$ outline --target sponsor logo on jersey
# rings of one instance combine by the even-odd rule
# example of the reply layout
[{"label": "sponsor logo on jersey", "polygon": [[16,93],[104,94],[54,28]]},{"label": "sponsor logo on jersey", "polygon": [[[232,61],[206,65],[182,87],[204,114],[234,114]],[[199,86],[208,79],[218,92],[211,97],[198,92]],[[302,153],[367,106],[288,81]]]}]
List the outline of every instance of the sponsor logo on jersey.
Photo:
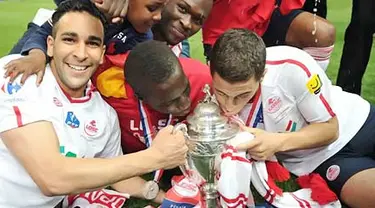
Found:
[{"label": "sponsor logo on jersey", "polygon": [[66,152],[65,147],[66,146],[60,146],[60,152],[61,154],[67,156],[65,157],[69,157],[76,158],[77,156],[77,154],[70,151]]},{"label": "sponsor logo on jersey", "polygon": [[270,113],[274,113],[276,112],[281,108],[282,102],[281,98],[278,96],[273,96],[267,99],[267,112]]},{"label": "sponsor logo on jersey", "polygon": [[306,85],[308,89],[311,94],[317,94],[321,91],[322,83],[320,78],[318,74],[314,74],[307,83]]},{"label": "sponsor logo on jersey", "polygon": [[78,128],[80,126],[80,122],[76,116],[75,116],[73,112],[69,111],[67,114],[67,116],[65,122],[66,124],[72,128]]},{"label": "sponsor logo on jersey", "polygon": [[26,100],[22,98],[13,97],[13,98],[3,100],[5,101],[3,102],[10,103],[14,103],[23,102]]},{"label": "sponsor logo on jersey", "polygon": [[97,124],[95,120],[91,120],[91,121],[85,124],[85,128],[84,129],[85,133],[89,136],[95,136],[98,132]]},{"label": "sponsor logo on jersey", "polygon": [[17,93],[21,88],[21,87],[22,86],[17,83],[10,83],[6,84],[3,84],[1,88],[2,91],[10,95]]},{"label": "sponsor logo on jersey", "polygon": [[55,97],[53,97],[53,101],[56,106],[58,107],[62,107],[63,105],[59,99]]},{"label": "sponsor logo on jersey", "polygon": [[334,181],[338,176],[340,172],[340,167],[337,165],[331,165],[327,170],[326,174],[326,178],[330,181]]},{"label": "sponsor logo on jersey", "polygon": [[[142,126],[141,121],[132,119],[129,122],[129,131],[132,132],[133,136],[137,138],[143,143],[145,144],[145,139],[143,134],[143,130]],[[153,125],[151,131],[152,131],[151,133],[156,135],[156,131],[157,132],[161,129],[167,126],[168,119],[159,119],[157,123],[157,125]],[[175,118],[173,118],[171,124],[179,122],[179,119]]]}]

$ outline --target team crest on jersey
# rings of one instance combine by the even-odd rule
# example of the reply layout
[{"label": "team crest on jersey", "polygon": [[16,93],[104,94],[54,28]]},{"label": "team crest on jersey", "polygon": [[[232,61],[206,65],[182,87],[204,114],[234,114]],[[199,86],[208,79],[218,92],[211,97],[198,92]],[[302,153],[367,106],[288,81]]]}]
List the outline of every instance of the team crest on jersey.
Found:
[{"label": "team crest on jersey", "polygon": [[92,120],[88,122],[85,125],[84,132],[89,136],[94,136],[98,133],[97,122],[94,120]]},{"label": "team crest on jersey", "polygon": [[268,113],[274,113],[276,112],[281,108],[282,102],[281,98],[278,96],[273,96],[267,99],[267,108],[266,108]]},{"label": "team crest on jersey", "polygon": [[327,170],[326,174],[326,178],[330,181],[334,181],[338,176],[340,172],[340,167],[337,165],[331,165]]},{"label": "team crest on jersey", "polygon": [[17,83],[4,83],[1,88],[1,90],[5,93],[6,93],[10,95],[17,93],[21,88],[21,87],[22,86]]},{"label": "team crest on jersey", "polygon": [[63,105],[59,99],[55,97],[53,97],[53,101],[56,106],[58,107],[62,107]]},{"label": "team crest on jersey", "polygon": [[78,128],[80,126],[80,122],[73,112],[69,111],[67,114],[67,116],[65,122],[66,124],[72,128]]},{"label": "team crest on jersey", "polygon": [[311,94],[317,94],[321,91],[322,83],[320,78],[318,74],[314,74],[307,83],[306,85],[308,89]]}]

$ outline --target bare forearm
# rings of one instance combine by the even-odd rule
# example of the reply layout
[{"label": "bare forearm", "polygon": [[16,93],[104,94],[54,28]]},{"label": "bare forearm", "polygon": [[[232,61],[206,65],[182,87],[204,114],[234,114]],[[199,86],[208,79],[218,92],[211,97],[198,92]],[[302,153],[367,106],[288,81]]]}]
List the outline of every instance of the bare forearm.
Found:
[{"label": "bare forearm", "polygon": [[98,189],[114,183],[153,171],[161,167],[161,166],[148,149],[141,152],[126,155],[111,159],[89,159],[63,158],[61,167],[59,168],[59,174],[55,174],[55,178],[51,178],[51,182],[56,189],[52,191],[54,195],[80,193]]},{"label": "bare forearm", "polygon": [[30,50],[28,55],[31,56],[37,60],[43,61],[43,63],[46,63],[46,56],[42,50],[40,49],[32,49]]},{"label": "bare forearm", "polygon": [[330,144],[335,141],[338,137],[338,122],[336,117],[335,117],[326,122],[320,123],[312,123],[307,126],[296,132],[286,133],[282,133],[281,138],[282,136],[282,143],[280,151],[290,151],[303,149],[307,149],[319,147]]},{"label": "bare forearm", "polygon": [[[143,178],[139,177],[135,177],[113,184],[112,186],[115,190],[122,193],[126,193],[130,195],[132,197],[140,198],[144,199],[143,190],[145,188],[145,184],[146,182]],[[157,203],[161,204],[165,194],[163,190],[160,190],[158,195],[153,201]]]}]

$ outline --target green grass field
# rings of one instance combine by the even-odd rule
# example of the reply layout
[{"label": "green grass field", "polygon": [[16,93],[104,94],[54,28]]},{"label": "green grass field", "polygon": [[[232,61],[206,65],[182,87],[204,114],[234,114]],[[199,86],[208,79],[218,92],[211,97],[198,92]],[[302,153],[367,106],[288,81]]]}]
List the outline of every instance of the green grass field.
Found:
[{"label": "green grass field", "polygon": [[[38,8],[42,7],[47,8],[54,8],[53,0],[0,0],[0,57],[6,55],[13,45],[23,33],[26,29],[27,24],[33,17]],[[330,64],[327,73],[333,82],[335,82],[340,61],[342,50],[344,33],[350,17],[351,9],[351,0],[332,0],[328,2],[328,20],[332,22],[336,27],[336,40],[335,49],[332,55]],[[375,95],[372,87],[375,87],[375,62],[374,64],[375,57],[372,53],[363,82],[362,95],[372,103],[375,103]],[[190,39],[192,57],[204,61],[204,59],[200,33]],[[126,207],[136,208],[139,207],[144,207],[147,203],[135,200],[127,202]]]}]

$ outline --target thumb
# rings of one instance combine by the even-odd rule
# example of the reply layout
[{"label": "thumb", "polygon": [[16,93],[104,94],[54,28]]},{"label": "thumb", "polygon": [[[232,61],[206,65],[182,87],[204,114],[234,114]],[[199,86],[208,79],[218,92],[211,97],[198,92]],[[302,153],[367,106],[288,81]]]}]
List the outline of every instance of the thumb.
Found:
[{"label": "thumb", "polygon": [[242,143],[236,146],[236,149],[242,151],[246,151],[255,147],[260,143],[255,139],[252,140],[248,142]]}]

